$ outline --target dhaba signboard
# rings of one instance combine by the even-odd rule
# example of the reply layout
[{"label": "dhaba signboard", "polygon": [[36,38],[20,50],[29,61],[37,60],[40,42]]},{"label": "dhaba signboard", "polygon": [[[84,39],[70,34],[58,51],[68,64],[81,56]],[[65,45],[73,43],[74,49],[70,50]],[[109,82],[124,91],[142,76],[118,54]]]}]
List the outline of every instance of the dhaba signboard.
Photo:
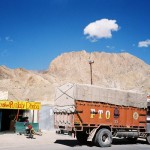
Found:
[{"label": "dhaba signboard", "polygon": [[0,109],[16,109],[31,110],[40,110],[41,106],[41,103],[40,102],[36,102],[24,101],[13,101],[5,100],[1,100],[0,103]]}]

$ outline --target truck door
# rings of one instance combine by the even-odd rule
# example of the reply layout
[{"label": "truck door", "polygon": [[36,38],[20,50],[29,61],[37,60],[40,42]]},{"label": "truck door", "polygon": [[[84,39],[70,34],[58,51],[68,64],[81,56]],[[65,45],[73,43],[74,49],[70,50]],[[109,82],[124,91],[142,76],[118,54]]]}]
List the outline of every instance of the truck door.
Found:
[{"label": "truck door", "polygon": [[150,102],[148,102],[147,107],[147,133],[150,133]]}]

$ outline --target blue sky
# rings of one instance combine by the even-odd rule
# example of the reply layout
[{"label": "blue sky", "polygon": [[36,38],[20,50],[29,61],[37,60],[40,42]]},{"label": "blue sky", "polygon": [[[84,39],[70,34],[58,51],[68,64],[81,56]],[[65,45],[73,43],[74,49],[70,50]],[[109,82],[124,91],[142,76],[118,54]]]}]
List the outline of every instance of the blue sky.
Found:
[{"label": "blue sky", "polygon": [[11,68],[23,68],[33,70],[42,70],[47,69],[51,61],[59,55],[66,52],[85,50],[89,52],[97,51],[101,52],[101,51],[113,53],[127,52],[143,60],[145,63],[150,64],[150,0],[0,0],[0,65],[4,65]]}]

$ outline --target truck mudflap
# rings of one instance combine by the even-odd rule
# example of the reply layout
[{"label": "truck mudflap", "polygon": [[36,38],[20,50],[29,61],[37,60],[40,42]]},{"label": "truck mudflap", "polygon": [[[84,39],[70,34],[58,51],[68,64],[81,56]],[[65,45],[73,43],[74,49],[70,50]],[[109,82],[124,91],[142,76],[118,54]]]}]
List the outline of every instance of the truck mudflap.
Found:
[{"label": "truck mudflap", "polygon": [[94,135],[95,137],[96,132],[98,129],[99,128],[94,128],[90,133],[87,139],[87,141],[93,141]]},{"label": "truck mudflap", "polygon": [[146,140],[149,145],[150,143],[150,134],[147,134]]}]

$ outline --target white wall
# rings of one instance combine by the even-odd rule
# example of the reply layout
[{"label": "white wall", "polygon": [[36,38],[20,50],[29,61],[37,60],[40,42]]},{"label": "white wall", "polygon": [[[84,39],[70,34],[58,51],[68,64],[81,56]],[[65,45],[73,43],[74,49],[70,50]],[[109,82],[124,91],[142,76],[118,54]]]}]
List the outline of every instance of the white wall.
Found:
[{"label": "white wall", "polygon": [[54,128],[54,118],[53,111],[53,107],[48,105],[43,105],[42,107],[41,105],[41,110],[39,112],[39,129],[44,130],[53,130]]}]

